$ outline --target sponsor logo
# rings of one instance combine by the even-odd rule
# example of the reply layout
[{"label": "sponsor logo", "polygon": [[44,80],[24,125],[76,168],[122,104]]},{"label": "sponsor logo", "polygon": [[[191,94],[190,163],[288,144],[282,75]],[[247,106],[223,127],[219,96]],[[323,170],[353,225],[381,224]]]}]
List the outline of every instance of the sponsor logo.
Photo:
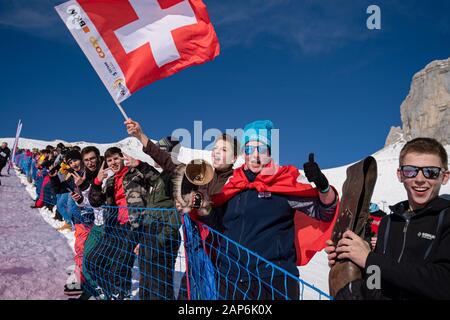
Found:
[{"label": "sponsor logo", "polygon": [[100,58],[104,59],[106,55],[105,54],[98,43],[98,41],[95,37],[91,36],[89,39],[89,40],[96,51]]},{"label": "sponsor logo", "polygon": [[420,232],[416,235],[420,238],[422,238],[428,240],[433,240],[437,237],[434,235],[423,232]]},{"label": "sponsor logo", "polygon": [[90,33],[90,30],[80,13],[81,11],[80,7],[79,7],[75,5],[71,5],[69,6],[68,6],[66,11],[69,16],[67,19],[66,23],[69,29],[73,29],[82,30],[86,33]]},{"label": "sponsor logo", "polygon": [[113,63],[109,62],[105,62],[104,64],[109,73],[114,77],[116,77],[118,75],[117,70]]},{"label": "sponsor logo", "polygon": [[123,96],[124,96],[127,94],[128,90],[125,85],[125,83],[124,79],[120,78],[114,81],[113,88],[114,90],[118,90],[120,95]]}]

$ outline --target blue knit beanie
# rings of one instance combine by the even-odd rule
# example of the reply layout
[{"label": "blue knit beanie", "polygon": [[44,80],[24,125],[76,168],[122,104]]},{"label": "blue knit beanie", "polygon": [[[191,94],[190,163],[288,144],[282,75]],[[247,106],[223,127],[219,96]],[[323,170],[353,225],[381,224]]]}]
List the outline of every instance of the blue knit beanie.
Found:
[{"label": "blue knit beanie", "polygon": [[244,135],[243,135],[241,147],[245,147],[246,144],[250,141],[258,141],[263,143],[270,147],[272,142],[271,131],[274,127],[273,121],[267,120],[258,120],[253,122],[246,125],[244,129]]}]

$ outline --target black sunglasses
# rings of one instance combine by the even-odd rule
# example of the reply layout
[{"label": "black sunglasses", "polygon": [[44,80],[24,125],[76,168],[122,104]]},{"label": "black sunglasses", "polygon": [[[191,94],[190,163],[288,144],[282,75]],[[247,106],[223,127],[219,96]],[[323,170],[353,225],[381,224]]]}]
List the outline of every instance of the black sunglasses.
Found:
[{"label": "black sunglasses", "polygon": [[434,180],[438,178],[440,174],[444,169],[437,167],[429,166],[431,167],[420,167],[408,165],[404,165],[406,166],[401,166],[400,169],[404,177],[409,178],[413,178],[417,176],[420,170],[422,172],[425,177],[425,178]]}]

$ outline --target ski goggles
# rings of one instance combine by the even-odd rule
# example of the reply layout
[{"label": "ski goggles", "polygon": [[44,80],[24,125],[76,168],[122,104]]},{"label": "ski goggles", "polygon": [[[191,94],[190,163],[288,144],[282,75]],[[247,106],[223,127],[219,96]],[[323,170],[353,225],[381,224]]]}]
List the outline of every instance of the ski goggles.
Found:
[{"label": "ski goggles", "polygon": [[420,167],[408,165],[404,165],[406,166],[401,166],[400,169],[404,177],[409,178],[415,178],[421,170],[425,178],[433,180],[439,179],[438,178],[440,174],[443,170],[442,168],[430,166],[431,167]]},{"label": "ski goggles", "polygon": [[254,153],[255,150],[257,150],[259,154],[269,154],[269,147],[266,145],[261,145],[257,146],[245,146],[244,151],[246,155],[250,155]]}]

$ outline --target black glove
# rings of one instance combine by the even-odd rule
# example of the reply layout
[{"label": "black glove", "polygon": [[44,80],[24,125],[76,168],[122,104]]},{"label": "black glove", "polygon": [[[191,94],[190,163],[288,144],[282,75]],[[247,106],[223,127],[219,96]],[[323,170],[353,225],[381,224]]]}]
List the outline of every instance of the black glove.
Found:
[{"label": "black glove", "polygon": [[305,175],[309,182],[313,182],[320,191],[324,192],[328,191],[329,187],[329,183],[327,179],[323,173],[321,171],[318,165],[314,160],[314,153],[310,153],[309,156],[309,162],[305,163],[303,167]]}]

